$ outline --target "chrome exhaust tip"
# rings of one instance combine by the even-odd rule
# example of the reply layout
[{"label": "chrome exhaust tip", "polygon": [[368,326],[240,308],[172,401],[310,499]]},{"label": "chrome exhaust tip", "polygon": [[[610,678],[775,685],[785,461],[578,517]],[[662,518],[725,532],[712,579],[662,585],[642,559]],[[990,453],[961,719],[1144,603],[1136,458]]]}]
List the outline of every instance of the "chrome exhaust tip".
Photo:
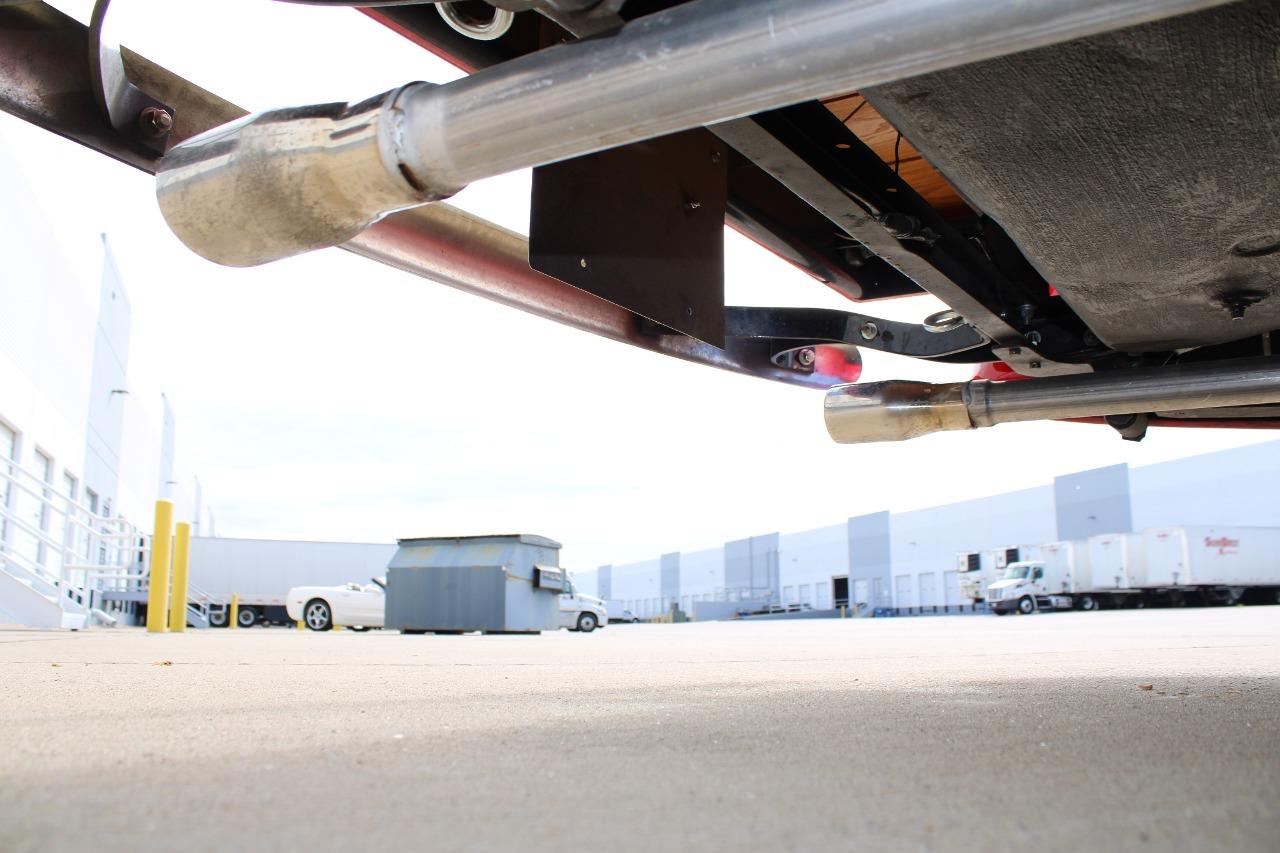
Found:
[{"label": "chrome exhaust tip", "polygon": [[396,102],[403,92],[425,84],[413,84],[358,104],[335,103],[257,113],[205,132],[174,147],[161,159],[157,175],[157,200],[167,224],[186,246],[210,261],[229,266],[251,266],[347,242],[387,213],[447,197],[453,192],[426,191],[399,162]]},{"label": "chrome exhaust tip", "polygon": [[1111,370],[1104,373],[1077,374],[1004,382],[974,381],[941,385],[901,380],[837,386],[827,390],[823,416],[829,433],[838,444],[905,440],[935,432],[994,426],[999,423],[1097,417],[1182,410],[1204,410],[1280,402],[1280,357],[1257,358]]},{"label": "chrome exhaust tip", "polygon": [[934,432],[973,428],[964,397],[965,384],[936,385],[917,381],[892,380],[870,383],[836,386],[827,392],[824,403],[824,418],[829,435],[836,443],[862,443],[905,440]]}]

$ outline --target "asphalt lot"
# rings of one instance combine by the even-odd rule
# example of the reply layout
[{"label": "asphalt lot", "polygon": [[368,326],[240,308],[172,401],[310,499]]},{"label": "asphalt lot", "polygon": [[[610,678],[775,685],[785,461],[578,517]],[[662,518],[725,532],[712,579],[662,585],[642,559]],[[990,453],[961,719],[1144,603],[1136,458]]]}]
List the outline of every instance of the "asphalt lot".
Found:
[{"label": "asphalt lot", "polygon": [[429,849],[804,849],[1279,850],[1280,846],[1280,606],[1051,615],[618,626],[590,635],[432,637],[255,629],[150,636],[133,629],[68,634],[0,630],[0,850]]}]

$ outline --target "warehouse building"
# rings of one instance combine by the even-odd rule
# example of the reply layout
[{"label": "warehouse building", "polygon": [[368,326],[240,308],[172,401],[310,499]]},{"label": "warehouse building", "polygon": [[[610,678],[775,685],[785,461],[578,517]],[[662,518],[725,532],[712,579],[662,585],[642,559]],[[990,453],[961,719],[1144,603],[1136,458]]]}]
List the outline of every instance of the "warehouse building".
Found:
[{"label": "warehouse building", "polygon": [[770,605],[828,611],[844,603],[861,605],[861,613],[887,608],[903,614],[961,611],[970,607],[960,596],[957,554],[1177,525],[1280,526],[1280,512],[1269,493],[1280,474],[1280,442],[1271,442],[1146,466],[1118,465],[1056,477],[1053,484],[907,512],[877,512],[849,518],[845,523],[793,533],[768,533],[687,554],[672,552],[650,561],[604,567],[578,576],[578,586],[642,617],[658,616],[675,606],[700,618],[716,618],[746,606]]},{"label": "warehouse building", "polygon": [[[15,160],[0,142],[0,185],[6,189],[5,205],[0,205],[0,252],[5,257],[0,325],[0,620],[45,626],[45,611],[58,624],[57,585],[68,579],[82,584],[89,566],[121,566],[131,563],[127,545],[131,533],[149,534],[155,501],[162,497],[175,501],[178,518],[190,520],[197,533],[211,535],[211,518],[195,476],[183,472],[176,455],[177,430],[174,414],[162,392],[136,382],[130,364],[131,311],[128,294],[103,236],[97,279],[87,280],[71,266]],[[133,607],[103,604],[130,622]]]}]

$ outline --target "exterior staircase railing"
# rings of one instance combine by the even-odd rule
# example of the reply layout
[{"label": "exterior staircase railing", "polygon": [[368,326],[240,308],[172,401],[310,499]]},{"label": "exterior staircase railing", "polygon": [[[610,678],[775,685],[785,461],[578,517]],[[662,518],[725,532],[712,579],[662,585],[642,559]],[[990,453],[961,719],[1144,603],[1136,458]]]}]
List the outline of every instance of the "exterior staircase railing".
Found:
[{"label": "exterior staircase railing", "polygon": [[[57,493],[53,484],[11,461],[0,461],[0,570],[21,586],[7,586],[12,594],[24,595],[23,587],[61,611],[61,627],[88,628],[95,622],[114,625],[115,618],[104,609],[107,591],[145,590],[151,540],[124,518],[99,515],[67,495]],[[12,608],[32,612],[47,609],[33,598],[25,609],[13,604]],[[44,620],[44,626],[53,626],[52,618]],[[0,599],[0,610],[10,609]]]}]

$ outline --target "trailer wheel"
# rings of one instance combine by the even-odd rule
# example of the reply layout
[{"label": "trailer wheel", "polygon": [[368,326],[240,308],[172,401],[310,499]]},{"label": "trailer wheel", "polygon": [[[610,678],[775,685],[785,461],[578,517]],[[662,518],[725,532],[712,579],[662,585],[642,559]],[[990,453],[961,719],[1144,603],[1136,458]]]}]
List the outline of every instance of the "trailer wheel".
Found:
[{"label": "trailer wheel", "polygon": [[1081,611],[1094,611],[1099,609],[1099,602],[1094,596],[1088,595],[1084,595],[1079,598],[1077,606]]},{"label": "trailer wheel", "polygon": [[1034,599],[1029,596],[1023,596],[1017,603],[1018,612],[1023,615],[1030,615],[1036,611],[1036,607]]},{"label": "trailer wheel", "polygon": [[1146,609],[1146,603],[1145,599],[1141,597],[1137,597],[1131,605],[1133,609]]},{"label": "trailer wheel", "polygon": [[307,603],[304,609],[304,620],[308,628],[313,631],[328,631],[333,627],[332,613],[330,607],[323,599],[313,599]]},{"label": "trailer wheel", "polygon": [[242,607],[238,609],[237,620],[237,626],[240,628],[250,628],[257,624],[258,620],[258,613],[256,609],[252,607]]},{"label": "trailer wheel", "polygon": [[597,619],[593,613],[586,612],[581,613],[577,621],[577,629],[579,632],[590,633],[597,627]]},{"label": "trailer wheel", "polygon": [[225,608],[210,609],[209,614],[209,622],[211,627],[220,628],[225,628],[228,623],[228,610]]}]

